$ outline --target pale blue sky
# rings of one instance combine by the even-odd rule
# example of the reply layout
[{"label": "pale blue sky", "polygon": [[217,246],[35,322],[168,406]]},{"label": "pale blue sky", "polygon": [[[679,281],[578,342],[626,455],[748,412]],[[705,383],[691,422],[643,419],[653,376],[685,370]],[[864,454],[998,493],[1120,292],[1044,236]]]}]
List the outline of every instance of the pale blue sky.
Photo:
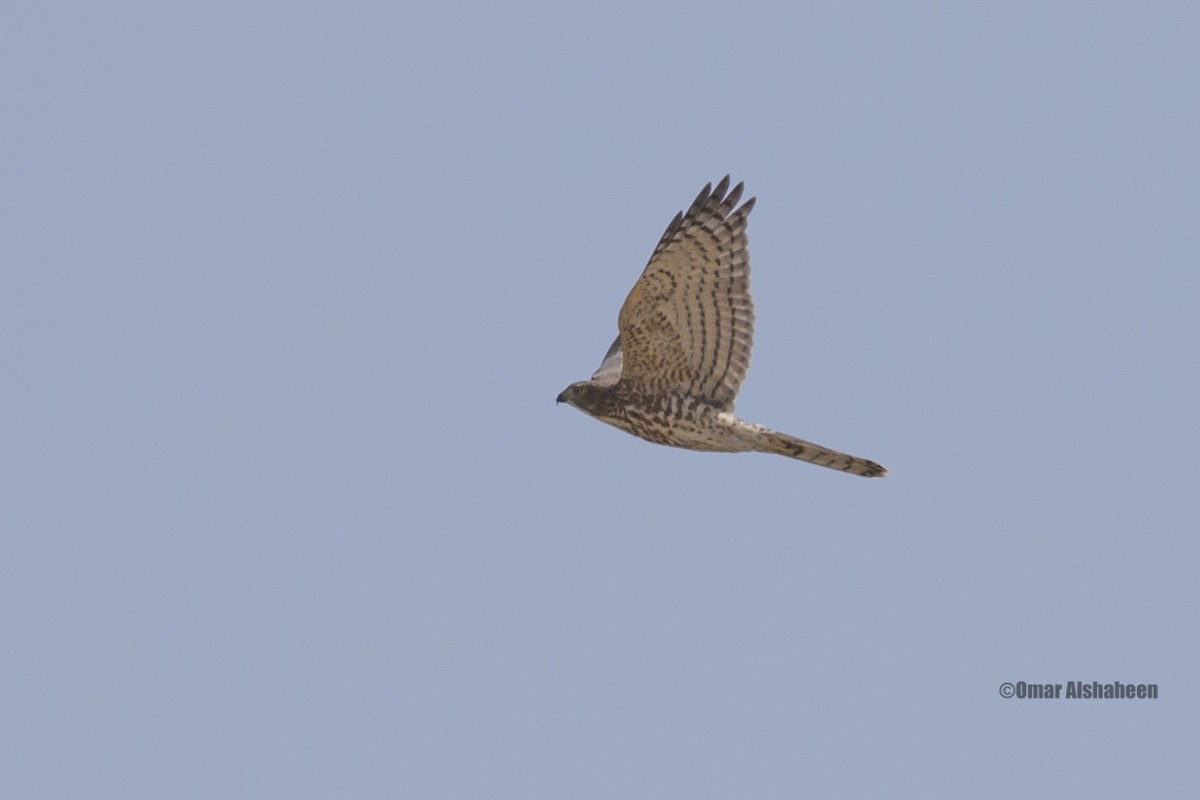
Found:
[{"label": "pale blue sky", "polygon": [[[467,5],[210,3],[200,6],[33,3],[7,10],[0,39],[0,369],[0,779],[9,798],[415,798],[1180,797],[1200,784],[1197,422],[1200,285],[1200,11],[1187,4],[1044,3]],[[670,217],[727,172],[759,198],[750,225],[758,345],[737,409],[745,418],[887,464],[893,475],[873,482],[770,456],[697,454],[645,444],[553,402],[563,386],[590,375],[613,337],[618,309]],[[1006,701],[997,687],[1020,680],[1157,682],[1157,701]]]}]

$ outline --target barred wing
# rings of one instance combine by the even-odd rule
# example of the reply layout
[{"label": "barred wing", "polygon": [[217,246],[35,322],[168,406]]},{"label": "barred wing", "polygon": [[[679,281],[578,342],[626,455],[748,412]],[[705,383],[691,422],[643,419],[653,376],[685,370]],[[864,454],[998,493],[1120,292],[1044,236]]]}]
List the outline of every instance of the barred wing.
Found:
[{"label": "barred wing", "polygon": [[754,311],[749,289],[749,259],[746,226],[754,197],[735,209],[744,189],[741,182],[726,195],[730,180],[727,175],[713,190],[710,183],[699,194],[686,213],[678,214],[667,228],[643,272],[623,304],[619,317],[619,336],[613,347],[623,363],[619,365],[621,382],[648,392],[681,392],[705,398],[717,406],[730,411],[749,366],[753,334]]}]

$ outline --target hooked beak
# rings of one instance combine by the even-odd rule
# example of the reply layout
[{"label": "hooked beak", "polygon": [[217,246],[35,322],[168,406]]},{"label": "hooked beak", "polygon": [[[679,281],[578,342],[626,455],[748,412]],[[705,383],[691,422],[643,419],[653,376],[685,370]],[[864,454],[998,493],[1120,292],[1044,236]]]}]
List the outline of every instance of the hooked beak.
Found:
[{"label": "hooked beak", "polygon": [[559,394],[556,399],[556,404],[559,404],[566,401],[564,400],[565,390],[564,392]]}]

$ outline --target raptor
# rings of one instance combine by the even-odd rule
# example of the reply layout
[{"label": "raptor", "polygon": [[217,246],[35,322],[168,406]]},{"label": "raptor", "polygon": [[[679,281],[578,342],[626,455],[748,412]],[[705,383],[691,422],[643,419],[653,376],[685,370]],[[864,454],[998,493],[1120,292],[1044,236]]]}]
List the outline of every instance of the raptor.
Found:
[{"label": "raptor", "polygon": [[779,454],[859,476],[883,477],[889,470],[875,462],[836,451],[734,417],[734,402],[749,367],[755,314],[750,293],[747,219],[756,199],[739,204],[745,186],[740,182],[729,191],[729,175],[715,186],[706,185],[686,212],[678,213],[663,234],[648,263],[620,309],[617,337],[591,379],[570,384],[557,398],[606,423],[651,442],[700,451],[732,452],[753,451]]}]

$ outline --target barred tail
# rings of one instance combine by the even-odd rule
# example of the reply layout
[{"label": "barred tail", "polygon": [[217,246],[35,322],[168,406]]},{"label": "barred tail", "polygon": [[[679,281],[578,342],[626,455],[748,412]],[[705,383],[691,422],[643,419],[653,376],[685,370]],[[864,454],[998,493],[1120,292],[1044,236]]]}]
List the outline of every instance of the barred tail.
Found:
[{"label": "barred tail", "polygon": [[878,463],[839,452],[768,429],[762,429],[760,435],[756,436],[756,451],[778,454],[837,470],[864,477],[882,477],[888,475],[888,470]]}]

